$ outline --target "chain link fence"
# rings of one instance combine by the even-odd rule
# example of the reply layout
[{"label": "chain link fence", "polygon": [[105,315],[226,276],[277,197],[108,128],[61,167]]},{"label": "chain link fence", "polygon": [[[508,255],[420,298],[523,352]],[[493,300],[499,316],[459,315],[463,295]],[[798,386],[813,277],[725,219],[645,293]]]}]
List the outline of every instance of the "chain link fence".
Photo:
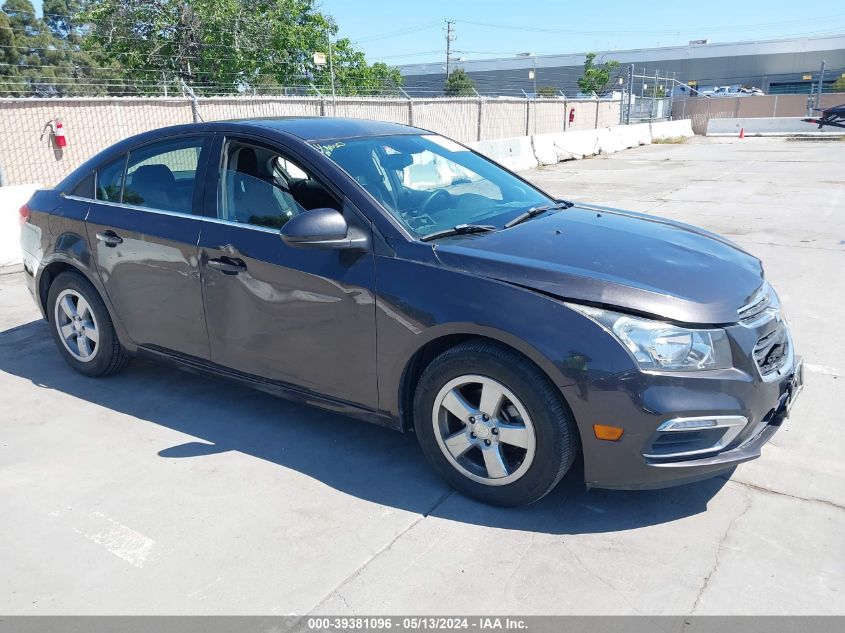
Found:
[{"label": "chain link fence", "polygon": [[669,120],[672,116],[672,105],[677,86],[681,85],[675,78],[674,73],[664,73],[657,69],[642,68],[631,65],[626,68],[624,74],[619,78],[619,82],[622,87],[622,104],[621,123],[630,124],[650,121]]},{"label": "chain link fence", "polygon": [[[241,118],[299,116],[338,116],[389,121],[419,127],[465,142],[471,142],[572,130],[594,129],[619,124],[621,101],[592,99],[499,99],[479,97],[423,99],[403,98],[259,96],[187,97],[52,98],[0,99],[0,166],[7,185],[27,183],[54,184],[93,154],[129,136],[159,127],[201,121],[213,121]],[[54,137],[56,121],[61,121],[67,141],[65,147],[58,147]]]}]

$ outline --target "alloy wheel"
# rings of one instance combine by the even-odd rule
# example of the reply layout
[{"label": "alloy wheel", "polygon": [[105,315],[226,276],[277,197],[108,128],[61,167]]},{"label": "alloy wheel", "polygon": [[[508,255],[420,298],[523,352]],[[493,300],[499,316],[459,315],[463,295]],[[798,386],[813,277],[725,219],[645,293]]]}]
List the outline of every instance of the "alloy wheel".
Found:
[{"label": "alloy wheel", "polygon": [[77,360],[83,362],[90,362],[95,358],[99,343],[99,330],[96,318],[87,300],[77,291],[73,289],[65,289],[58,296],[55,303],[54,322],[64,346],[69,353]]},{"label": "alloy wheel", "polygon": [[530,416],[521,401],[504,385],[490,378],[477,375],[464,375],[449,381],[440,391],[434,401],[432,420],[437,441],[445,457],[460,473],[472,480],[486,485],[499,486],[512,483],[524,475],[533,461],[536,450],[536,434]]}]

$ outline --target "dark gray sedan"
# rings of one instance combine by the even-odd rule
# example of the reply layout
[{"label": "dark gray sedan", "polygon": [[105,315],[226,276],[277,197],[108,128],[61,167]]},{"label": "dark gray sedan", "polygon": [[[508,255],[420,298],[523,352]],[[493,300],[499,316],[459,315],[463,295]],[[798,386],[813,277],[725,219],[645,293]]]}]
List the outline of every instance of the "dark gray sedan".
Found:
[{"label": "dark gray sedan", "polygon": [[123,141],[90,159],[53,189],[38,191],[21,211],[23,252],[29,286],[66,361],[88,377],[120,371],[133,355],[147,355],[223,375],[291,398],[403,431],[414,431],[432,466],[459,491],[495,505],[527,504],[542,498],[566,475],[580,451],[586,485],[607,488],[661,487],[710,477],[756,456],[785,419],[802,383],[801,367],[775,292],[765,280],[760,261],[722,237],[686,225],[640,214],[558,200],[459,143],[424,130],[388,123],[327,118],[295,118],[197,124],[156,130]]}]

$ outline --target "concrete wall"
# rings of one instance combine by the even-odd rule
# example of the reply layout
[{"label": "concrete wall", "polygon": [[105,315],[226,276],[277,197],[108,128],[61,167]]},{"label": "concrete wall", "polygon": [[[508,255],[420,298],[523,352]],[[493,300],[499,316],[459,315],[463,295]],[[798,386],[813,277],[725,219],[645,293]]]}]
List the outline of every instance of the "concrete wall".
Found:
[{"label": "concrete wall", "polygon": [[[802,117],[806,115],[807,105],[807,95],[770,95],[766,96],[726,98],[701,98],[678,100],[673,103],[672,116],[676,119],[691,119],[695,134],[706,134],[708,121],[712,119],[733,118],[794,117]],[[823,108],[845,103],[845,93],[829,93],[822,95],[820,103]]]},{"label": "concrete wall", "polygon": [[[331,115],[390,121],[418,126],[465,142],[525,136],[534,133],[562,132],[569,127],[568,114],[574,107],[576,114],[573,129],[593,129],[618,123],[620,101],[495,99],[464,98],[450,99],[386,99],[340,98],[336,100],[305,97],[231,97],[199,99],[197,109],[203,121],[256,117]],[[151,129],[193,121],[191,102],[183,98],[79,98],[75,99],[0,99],[0,168],[5,174],[5,184],[41,182],[53,185],[93,154],[126,137]],[[44,124],[57,117],[63,121],[68,146],[60,150],[54,148]]]},{"label": "concrete wall", "polygon": [[679,120],[659,122],[654,122],[650,124],[651,137],[652,141],[668,138],[692,138],[694,135],[690,119]]},{"label": "concrete wall", "polygon": [[793,117],[768,117],[766,118],[729,118],[711,119],[707,126],[707,136],[738,136],[742,130],[746,136],[791,136],[805,134],[817,136],[842,136],[842,128],[827,127],[820,131],[817,124],[804,122],[801,118]]}]

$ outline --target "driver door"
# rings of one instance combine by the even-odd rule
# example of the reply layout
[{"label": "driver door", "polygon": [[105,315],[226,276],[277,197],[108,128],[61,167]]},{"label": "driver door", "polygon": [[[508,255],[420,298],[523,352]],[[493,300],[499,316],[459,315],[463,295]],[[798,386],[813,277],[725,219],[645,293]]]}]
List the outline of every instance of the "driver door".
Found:
[{"label": "driver door", "polygon": [[199,246],[202,283],[212,361],[232,369],[371,410],[377,409],[375,317],[374,253],[289,247],[283,242],[278,231],[289,218],[314,208],[330,207],[370,231],[369,224],[333,189],[317,178],[315,170],[282,147],[268,145],[247,138],[229,137],[216,143],[219,159],[209,163],[221,166],[213,181],[217,192],[216,217],[205,218]]}]

